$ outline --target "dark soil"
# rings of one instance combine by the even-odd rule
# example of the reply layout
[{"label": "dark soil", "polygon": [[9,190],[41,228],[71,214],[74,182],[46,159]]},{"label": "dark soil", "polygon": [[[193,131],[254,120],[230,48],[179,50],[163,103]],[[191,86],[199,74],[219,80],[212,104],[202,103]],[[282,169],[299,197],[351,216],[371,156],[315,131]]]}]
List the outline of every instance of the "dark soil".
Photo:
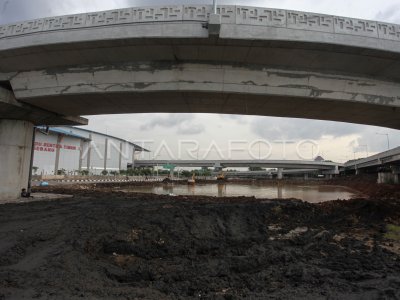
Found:
[{"label": "dark soil", "polygon": [[217,299],[400,299],[400,255],[399,240],[387,236],[388,224],[400,225],[400,202],[393,197],[333,201],[315,205],[295,200],[263,200],[251,198],[174,197],[85,190],[73,190],[73,199],[0,205],[0,299]]}]

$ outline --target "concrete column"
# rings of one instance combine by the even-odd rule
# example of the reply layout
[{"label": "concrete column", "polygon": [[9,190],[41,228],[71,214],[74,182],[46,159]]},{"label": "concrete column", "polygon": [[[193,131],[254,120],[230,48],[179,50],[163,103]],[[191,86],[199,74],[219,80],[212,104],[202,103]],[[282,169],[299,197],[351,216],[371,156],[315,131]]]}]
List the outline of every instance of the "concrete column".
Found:
[{"label": "concrete column", "polygon": [[83,156],[83,152],[84,142],[82,139],[80,142],[80,147],[79,162],[79,166],[78,170],[81,171],[82,171],[82,166]]},{"label": "concrete column", "polygon": [[304,180],[307,181],[309,177],[307,173],[305,173],[304,176]]},{"label": "concrete column", "polygon": [[132,154],[132,169],[134,169],[135,157],[135,147],[133,147]]},{"label": "concrete column", "polygon": [[393,181],[394,184],[399,184],[399,179],[400,167],[396,166],[391,166]]},{"label": "concrete column", "polygon": [[123,144],[124,143],[120,142],[119,157],[119,172],[121,172],[122,166],[122,158]]},{"label": "concrete column", "polygon": [[59,162],[60,154],[60,150],[59,146],[61,143],[62,137],[63,136],[59,134],[57,138],[57,142],[56,153],[55,160],[54,175],[56,175],[58,174]]},{"label": "concrete column", "polygon": [[392,171],[391,178],[392,176],[392,180],[394,184],[399,184],[399,172],[398,168],[394,167],[391,167]]},{"label": "concrete column", "polygon": [[90,134],[89,137],[90,141],[88,143],[87,160],[87,170],[89,175],[90,175],[91,159],[91,148],[92,138],[92,134]]},{"label": "concrete column", "polygon": [[283,189],[281,184],[279,183],[278,182],[277,191],[278,192],[277,195],[278,199],[282,199],[283,197]]},{"label": "concrete column", "polygon": [[107,164],[108,148],[108,138],[105,139],[105,144],[104,159],[104,170],[107,170]]},{"label": "concrete column", "polygon": [[380,172],[378,172],[378,176],[377,183],[379,184],[383,184],[384,182],[384,173]]},{"label": "concrete column", "polygon": [[32,123],[24,121],[0,119],[0,200],[9,199],[15,199],[19,197],[23,188],[27,189],[28,185],[29,172],[32,146],[32,140],[34,127]]},{"label": "concrete column", "polygon": [[283,179],[283,169],[282,168],[278,168],[277,171],[277,179],[279,180]]}]

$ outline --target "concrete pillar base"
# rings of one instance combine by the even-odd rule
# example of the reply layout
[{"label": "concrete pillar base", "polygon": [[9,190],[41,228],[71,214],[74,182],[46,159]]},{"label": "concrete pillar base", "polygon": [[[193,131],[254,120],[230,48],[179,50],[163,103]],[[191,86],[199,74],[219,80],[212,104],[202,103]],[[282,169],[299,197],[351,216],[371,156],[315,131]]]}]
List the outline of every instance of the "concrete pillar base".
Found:
[{"label": "concrete pillar base", "polygon": [[395,173],[389,173],[379,172],[378,174],[378,178],[377,183],[380,184],[399,184],[399,174]]},{"label": "concrete pillar base", "polygon": [[278,168],[277,171],[277,179],[279,180],[283,179],[283,169],[282,168]]},{"label": "concrete pillar base", "polygon": [[0,119],[0,200],[10,200],[19,198],[21,194],[22,189],[27,189],[28,183],[31,155],[32,141],[34,126],[32,123],[18,120],[10,120]]},{"label": "concrete pillar base", "polygon": [[399,174],[395,173],[394,175],[393,173],[393,178],[394,184],[399,184]]}]

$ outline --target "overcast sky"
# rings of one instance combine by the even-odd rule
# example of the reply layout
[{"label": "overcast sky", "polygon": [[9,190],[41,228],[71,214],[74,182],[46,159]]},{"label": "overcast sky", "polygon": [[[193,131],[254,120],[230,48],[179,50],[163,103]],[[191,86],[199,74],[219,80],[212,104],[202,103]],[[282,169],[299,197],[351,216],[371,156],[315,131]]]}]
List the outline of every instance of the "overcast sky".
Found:
[{"label": "overcast sky", "polygon": [[[343,123],[296,119],[264,117],[199,114],[132,114],[128,115],[91,116],[88,128],[113,135],[133,141],[147,140],[151,139],[155,142],[145,145],[154,151],[162,146],[162,140],[166,141],[174,155],[178,156],[179,140],[197,140],[200,146],[199,157],[212,147],[211,155],[207,158],[217,158],[219,153],[211,143],[215,141],[224,156],[228,155],[229,141],[236,140],[246,141],[244,147],[259,139],[267,139],[272,145],[271,158],[298,159],[296,148],[300,140],[311,139],[318,142],[320,153],[327,159],[342,161],[366,155],[368,150],[369,154],[387,149],[387,140],[385,134],[389,134],[391,148],[400,145],[400,131],[383,128]],[[60,1],[50,0],[0,0],[0,24],[56,15],[70,14],[126,7],[161,4],[211,4],[212,0],[181,1],[167,0],[64,0]],[[264,0],[237,0],[225,1],[219,0],[219,4],[230,4],[271,7],[337,15],[390,22],[400,24],[400,0]],[[300,149],[306,158],[315,156],[316,148],[311,145],[303,145]],[[260,153],[261,157],[268,152],[267,145],[254,146],[253,153]],[[247,155],[237,151],[232,158],[241,158]],[[168,152],[163,150],[158,158],[168,158]],[[285,154],[281,140],[287,140]]]}]

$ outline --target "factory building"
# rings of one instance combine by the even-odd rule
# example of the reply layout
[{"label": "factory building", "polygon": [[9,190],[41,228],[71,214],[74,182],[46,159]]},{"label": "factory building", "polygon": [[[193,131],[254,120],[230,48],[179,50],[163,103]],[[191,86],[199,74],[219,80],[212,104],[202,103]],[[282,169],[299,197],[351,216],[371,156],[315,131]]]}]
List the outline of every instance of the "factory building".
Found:
[{"label": "factory building", "polygon": [[106,173],[119,172],[128,168],[128,166],[134,165],[135,155],[143,151],[148,152],[149,151],[131,142],[116,137],[101,133],[80,128],[64,126],[65,127],[36,127],[35,132],[33,171],[33,175],[76,175],[85,172],[91,175],[101,175],[105,169]]}]

